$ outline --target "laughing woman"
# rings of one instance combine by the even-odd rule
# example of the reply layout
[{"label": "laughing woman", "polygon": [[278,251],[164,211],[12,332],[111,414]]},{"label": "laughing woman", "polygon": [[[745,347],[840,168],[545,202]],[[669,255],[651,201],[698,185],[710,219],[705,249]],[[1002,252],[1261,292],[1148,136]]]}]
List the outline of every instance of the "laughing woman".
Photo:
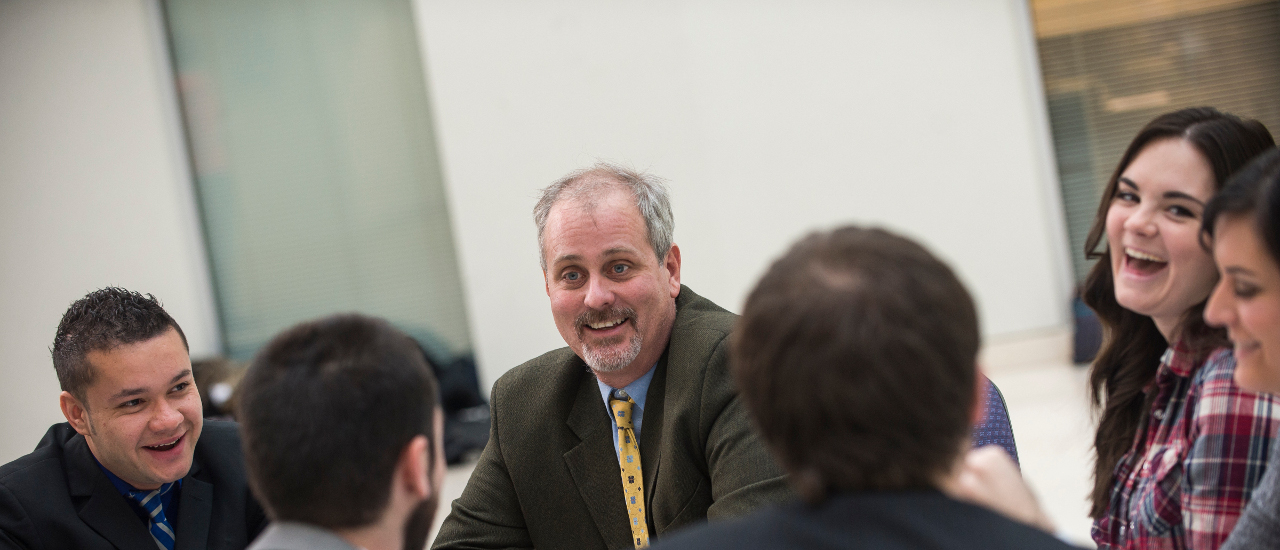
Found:
[{"label": "laughing woman", "polygon": [[1217,550],[1231,531],[1263,470],[1273,434],[1280,425],[1280,408],[1271,398],[1242,390],[1232,379],[1235,364],[1224,330],[1208,327],[1202,318],[1205,302],[1218,277],[1213,259],[1200,245],[1198,237],[1205,205],[1232,173],[1275,142],[1262,124],[1203,107],[1164,114],[1145,126],[1128,147],[1107,186],[1085,249],[1099,259],[1085,282],[1084,300],[1096,311],[1106,330],[1106,341],[1090,371],[1091,395],[1100,412],[1095,444],[1095,480],[1092,496],[1093,537],[1100,548]]},{"label": "laughing woman", "polygon": [[[1206,306],[1205,317],[1210,324],[1225,327],[1234,346],[1237,363],[1234,380],[1247,390],[1280,394],[1280,235],[1280,150],[1270,149],[1239,172],[1205,210],[1204,232],[1210,242],[1222,277]],[[1266,474],[1223,549],[1239,550],[1280,547],[1280,449],[1273,448]]]}]

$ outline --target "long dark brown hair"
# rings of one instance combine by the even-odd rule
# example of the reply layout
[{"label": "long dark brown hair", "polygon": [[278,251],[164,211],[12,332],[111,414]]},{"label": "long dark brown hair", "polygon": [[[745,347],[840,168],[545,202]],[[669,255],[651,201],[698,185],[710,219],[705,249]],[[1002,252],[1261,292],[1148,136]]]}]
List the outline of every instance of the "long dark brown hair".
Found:
[{"label": "long dark brown hair", "polygon": [[[1104,343],[1090,370],[1090,397],[1100,416],[1094,444],[1096,454],[1091,516],[1097,518],[1105,514],[1109,506],[1113,472],[1119,460],[1133,444],[1141,427],[1145,425],[1151,402],[1145,390],[1155,378],[1161,356],[1169,344],[1151,318],[1126,309],[1116,302],[1109,247],[1097,248],[1105,242],[1107,214],[1116,192],[1118,180],[1136,156],[1150,144],[1161,139],[1181,138],[1196,148],[1212,168],[1216,193],[1231,174],[1274,143],[1272,136],[1261,122],[1242,118],[1206,107],[1184,109],[1159,116],[1146,125],[1130,143],[1105,188],[1085,246],[1086,257],[1098,259],[1085,280],[1082,295],[1084,302],[1096,312],[1104,328]],[[1199,362],[1214,349],[1228,344],[1224,330],[1210,327],[1203,320],[1204,299],[1185,313],[1175,331]]]}]

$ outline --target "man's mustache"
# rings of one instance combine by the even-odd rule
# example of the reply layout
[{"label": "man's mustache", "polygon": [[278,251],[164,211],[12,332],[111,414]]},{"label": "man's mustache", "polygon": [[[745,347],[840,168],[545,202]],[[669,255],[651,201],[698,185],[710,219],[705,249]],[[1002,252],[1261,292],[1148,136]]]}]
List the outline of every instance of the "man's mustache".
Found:
[{"label": "man's mustache", "polygon": [[612,308],[602,310],[589,310],[579,315],[575,320],[576,326],[580,328],[590,324],[596,324],[623,319],[635,319],[635,310],[630,308]]}]

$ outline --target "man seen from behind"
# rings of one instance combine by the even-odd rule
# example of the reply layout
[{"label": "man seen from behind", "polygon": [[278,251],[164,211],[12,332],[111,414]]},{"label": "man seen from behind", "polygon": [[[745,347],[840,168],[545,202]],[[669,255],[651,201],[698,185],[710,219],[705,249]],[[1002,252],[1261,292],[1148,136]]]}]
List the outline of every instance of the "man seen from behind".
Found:
[{"label": "man seen from behind", "polygon": [[256,357],[241,383],[237,416],[242,424],[249,479],[274,522],[252,545],[251,550],[423,550],[435,512],[445,469],[442,441],[443,416],[438,404],[438,385],[420,349],[411,339],[382,320],[353,314],[334,316],[298,325],[276,336]]},{"label": "man seen from behind", "polygon": [[949,268],[916,243],[881,230],[847,227],[805,237],[773,264],[750,294],[732,344],[731,363],[748,412],[804,502],[765,510],[733,522],[712,524],[673,535],[658,546],[665,549],[737,548],[752,549],[816,548],[881,549],[1054,549],[1070,547],[1038,529],[950,497],[962,472],[972,426],[980,419],[982,387],[976,366],[980,341],[977,315],[969,294]]}]

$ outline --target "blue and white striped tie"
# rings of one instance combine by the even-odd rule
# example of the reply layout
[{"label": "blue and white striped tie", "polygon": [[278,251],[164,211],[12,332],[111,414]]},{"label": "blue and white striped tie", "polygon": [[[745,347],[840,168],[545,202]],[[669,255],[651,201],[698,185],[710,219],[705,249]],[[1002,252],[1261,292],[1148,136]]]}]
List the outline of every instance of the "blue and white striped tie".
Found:
[{"label": "blue and white striped tie", "polygon": [[130,491],[129,496],[134,500],[149,514],[150,520],[149,532],[160,550],[173,550],[176,538],[171,524],[166,518],[161,501],[161,496],[168,492],[177,482],[163,484],[160,488],[149,492],[145,491]]}]

